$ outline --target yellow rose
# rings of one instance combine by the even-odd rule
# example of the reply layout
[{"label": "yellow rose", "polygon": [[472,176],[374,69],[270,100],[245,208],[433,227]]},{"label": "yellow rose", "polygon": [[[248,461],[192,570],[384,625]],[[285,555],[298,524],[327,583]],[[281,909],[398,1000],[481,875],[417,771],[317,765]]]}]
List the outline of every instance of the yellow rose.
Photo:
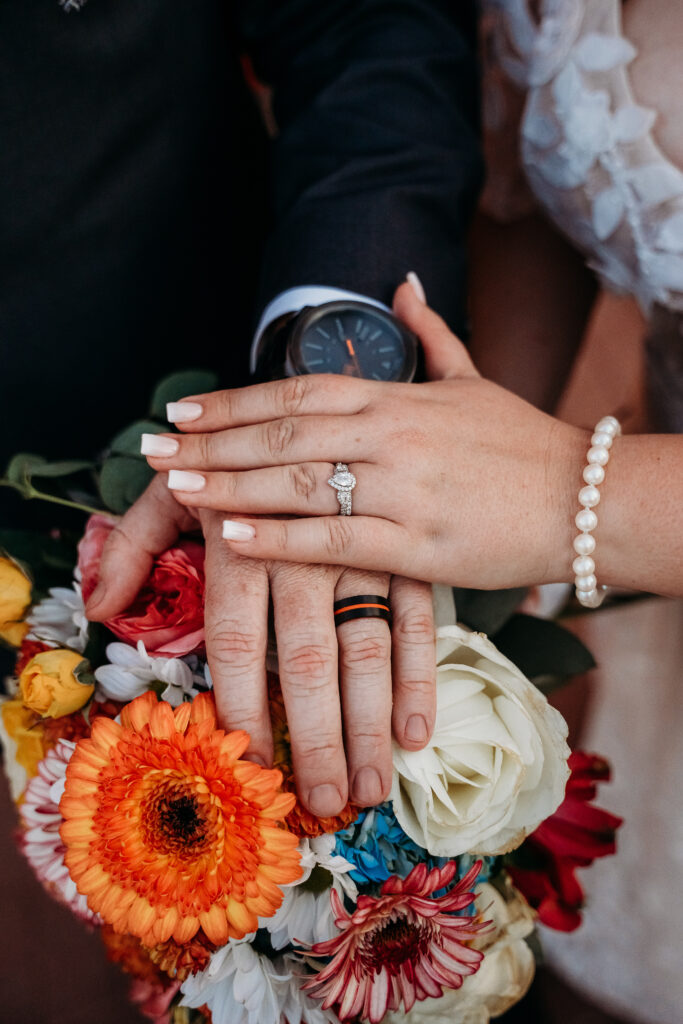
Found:
[{"label": "yellow rose", "polygon": [[79,682],[74,672],[83,661],[82,654],[66,649],[54,649],[39,653],[28,663],[20,675],[19,684],[24,705],[45,717],[57,718],[73,713],[85,705],[94,692],[94,686]]},{"label": "yellow rose", "polygon": [[0,737],[5,755],[5,771],[9,781],[12,798],[18,800],[28,781],[38,773],[38,765],[45,755],[48,744],[44,742],[43,727],[33,711],[25,707],[19,698],[3,700],[0,706]]},{"label": "yellow rose", "polygon": [[29,627],[22,621],[23,617],[31,602],[31,582],[14,561],[6,557],[0,557],[0,637],[12,646],[19,647]]}]

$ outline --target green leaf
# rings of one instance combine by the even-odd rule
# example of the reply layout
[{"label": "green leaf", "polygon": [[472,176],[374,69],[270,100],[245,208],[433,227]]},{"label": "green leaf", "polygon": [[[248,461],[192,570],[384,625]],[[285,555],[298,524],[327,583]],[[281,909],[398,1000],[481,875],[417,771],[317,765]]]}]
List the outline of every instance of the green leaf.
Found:
[{"label": "green leaf", "polygon": [[27,488],[31,475],[40,467],[47,464],[47,460],[41,456],[28,453],[17,453],[10,461],[7,467],[5,475],[7,480],[21,488]]},{"label": "green leaf", "polygon": [[555,622],[528,615],[517,613],[491,638],[501,652],[511,660],[530,680],[549,676],[566,677],[581,673],[595,667],[595,662],[590,652],[578,638]]},{"label": "green leaf", "polygon": [[92,671],[90,663],[85,657],[73,670],[73,675],[79,683],[85,686],[94,686],[96,682],[95,677]]},{"label": "green leaf", "polygon": [[102,500],[109,510],[117,514],[123,514],[133,504],[146,488],[155,474],[144,459],[127,456],[113,456],[106,460],[102,467],[99,477],[99,489]]},{"label": "green leaf", "polygon": [[458,621],[472,629],[490,636],[498,632],[520,604],[527,592],[525,588],[515,588],[493,591],[459,588],[453,588]]},{"label": "green leaf", "polygon": [[50,462],[38,465],[31,470],[30,475],[33,477],[56,478],[69,475],[86,470],[94,468],[94,463],[83,460],[69,460],[67,461]]},{"label": "green leaf", "polygon": [[202,394],[216,390],[219,384],[218,375],[211,371],[199,369],[190,369],[172,374],[163,379],[155,388],[152,398],[150,413],[152,417],[166,420],[166,403],[176,401],[194,395]]},{"label": "green leaf", "polygon": [[141,443],[141,437],[143,433],[160,433],[168,430],[170,428],[151,420],[141,420],[132,423],[115,436],[110,445],[111,453],[143,459],[140,449]]}]

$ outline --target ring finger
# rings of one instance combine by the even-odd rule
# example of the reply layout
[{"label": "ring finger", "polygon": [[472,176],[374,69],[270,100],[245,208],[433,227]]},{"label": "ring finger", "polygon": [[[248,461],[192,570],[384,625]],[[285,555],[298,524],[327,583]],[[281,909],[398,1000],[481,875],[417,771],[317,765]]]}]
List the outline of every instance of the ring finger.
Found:
[{"label": "ring finger", "polygon": [[[337,628],[337,636],[347,765],[351,801],[361,806],[375,805],[387,797],[391,787],[392,771],[391,742],[392,691],[391,658],[392,653],[390,624],[380,617],[359,617],[342,622]],[[340,575],[335,592],[335,602],[361,595],[375,595],[386,598],[389,592],[389,575],[345,568]]]},{"label": "ring finger", "polygon": [[[209,508],[227,512],[238,511],[243,514],[333,515],[339,511],[337,491],[328,483],[336,468],[330,462],[309,462],[250,471],[201,473],[172,469],[168,474],[168,486],[181,504],[191,507]],[[348,466],[358,482],[352,493],[353,513],[377,516],[390,515],[391,509],[387,500],[391,488],[381,485],[385,473],[376,466],[360,462]]]}]

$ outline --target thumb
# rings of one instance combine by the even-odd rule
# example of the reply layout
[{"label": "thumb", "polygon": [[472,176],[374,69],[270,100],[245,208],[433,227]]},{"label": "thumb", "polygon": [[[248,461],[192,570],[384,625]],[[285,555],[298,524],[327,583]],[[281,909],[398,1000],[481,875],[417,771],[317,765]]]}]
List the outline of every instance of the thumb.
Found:
[{"label": "thumb", "polygon": [[433,380],[470,376],[479,376],[465,347],[450,330],[441,317],[428,307],[418,295],[410,280],[399,286],[394,296],[393,309],[398,318],[418,336],[424,350],[427,378]]},{"label": "thumb", "polygon": [[174,543],[180,533],[197,524],[188,510],[178,504],[166,484],[166,474],[155,477],[142,495],[118,522],[105,543],[100,560],[97,586],[86,603],[86,614],[91,621],[105,621],[127,608],[135,598],[151,572],[155,557]]}]

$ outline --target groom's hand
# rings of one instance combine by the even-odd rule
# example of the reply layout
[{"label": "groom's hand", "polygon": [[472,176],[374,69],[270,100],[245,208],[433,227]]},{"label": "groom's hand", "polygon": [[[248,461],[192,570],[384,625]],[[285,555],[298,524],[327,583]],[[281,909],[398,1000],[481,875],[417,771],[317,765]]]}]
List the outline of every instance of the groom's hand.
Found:
[{"label": "groom's hand", "polygon": [[[322,817],[337,814],[349,799],[362,806],[378,803],[388,795],[391,783],[391,731],[405,749],[420,749],[431,735],[435,713],[435,665],[431,589],[428,585],[382,574],[340,567],[260,561],[236,554],[221,538],[222,513],[203,510],[196,512],[206,540],[206,584],[205,617],[207,653],[221,725],[227,729],[245,729],[251,736],[249,756],[269,766],[273,752],[266,682],[269,594],[273,602],[281,684],[287,710],[293,763],[300,799],[314,813]],[[160,473],[112,532],[102,555],[99,586],[87,605],[88,617],[98,622],[108,619],[131,603],[150,572],[155,555],[173,544],[179,534],[198,527],[195,515],[177,502],[167,487],[165,474]],[[389,595],[394,619],[392,633],[382,619],[362,618],[347,622],[334,631],[333,601],[361,594]]]}]

